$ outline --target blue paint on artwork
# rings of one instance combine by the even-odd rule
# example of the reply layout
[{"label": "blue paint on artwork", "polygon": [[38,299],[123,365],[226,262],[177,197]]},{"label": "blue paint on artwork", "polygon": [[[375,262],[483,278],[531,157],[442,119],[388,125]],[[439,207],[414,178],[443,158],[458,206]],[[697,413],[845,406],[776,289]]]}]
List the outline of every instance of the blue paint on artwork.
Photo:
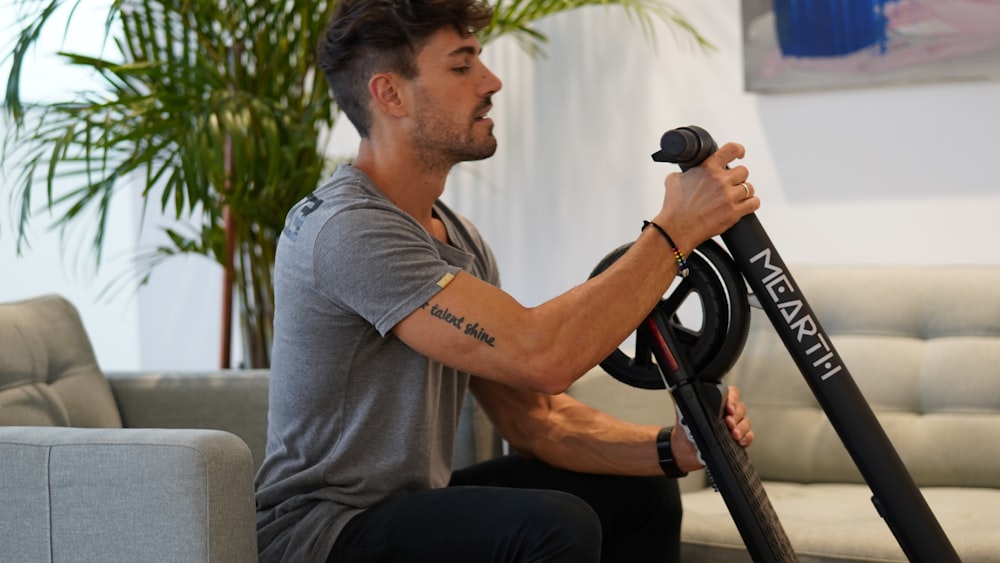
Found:
[{"label": "blue paint on artwork", "polygon": [[796,57],[828,57],[845,55],[865,48],[876,46],[884,52],[886,41],[887,18],[884,14],[884,5],[892,0],[774,0],[773,5],[778,41],[782,55]]}]

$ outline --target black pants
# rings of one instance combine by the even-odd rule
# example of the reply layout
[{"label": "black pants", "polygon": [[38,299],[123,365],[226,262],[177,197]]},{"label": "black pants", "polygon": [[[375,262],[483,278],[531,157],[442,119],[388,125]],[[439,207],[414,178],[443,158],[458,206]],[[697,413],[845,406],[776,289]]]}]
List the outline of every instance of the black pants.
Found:
[{"label": "black pants", "polygon": [[677,481],[663,477],[636,478],[582,474],[556,469],[544,463],[509,455],[456,471],[449,487],[406,495],[383,503],[352,519],[338,538],[327,563],[367,562],[446,563],[537,562],[602,563],[654,563],[679,561],[681,506]]}]

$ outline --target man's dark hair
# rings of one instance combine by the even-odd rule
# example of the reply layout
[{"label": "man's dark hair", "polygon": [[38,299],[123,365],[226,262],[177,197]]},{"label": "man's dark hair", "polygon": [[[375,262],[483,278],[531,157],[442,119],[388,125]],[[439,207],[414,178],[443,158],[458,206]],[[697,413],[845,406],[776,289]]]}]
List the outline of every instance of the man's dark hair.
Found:
[{"label": "man's dark hair", "polygon": [[339,0],[335,13],[318,46],[318,61],[331,87],[335,100],[362,137],[368,137],[372,118],[368,105],[368,80],[376,72],[392,72],[408,79],[414,78],[418,72],[415,63],[416,55],[434,33],[450,26],[463,35],[473,34],[483,29],[492,21],[493,8],[483,0]]}]

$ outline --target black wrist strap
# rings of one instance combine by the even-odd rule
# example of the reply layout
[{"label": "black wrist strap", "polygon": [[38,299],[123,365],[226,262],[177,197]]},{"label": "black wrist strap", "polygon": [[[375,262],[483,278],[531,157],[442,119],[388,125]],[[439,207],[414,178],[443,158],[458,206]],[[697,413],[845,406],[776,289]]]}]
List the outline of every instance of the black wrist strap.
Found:
[{"label": "black wrist strap", "polygon": [[659,464],[662,470],[668,477],[677,478],[686,476],[688,473],[680,470],[673,456],[671,448],[671,435],[673,427],[668,426],[661,429],[658,434],[656,442]]}]

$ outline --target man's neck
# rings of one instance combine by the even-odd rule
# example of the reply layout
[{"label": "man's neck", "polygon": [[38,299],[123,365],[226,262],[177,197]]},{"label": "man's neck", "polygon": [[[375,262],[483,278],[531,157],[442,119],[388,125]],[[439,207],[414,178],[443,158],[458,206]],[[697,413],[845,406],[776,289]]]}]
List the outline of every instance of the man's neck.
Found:
[{"label": "man's neck", "polygon": [[429,169],[424,163],[418,162],[411,151],[403,147],[397,149],[376,147],[369,139],[363,139],[359,147],[358,153],[352,164],[367,175],[384,195],[401,209],[422,224],[433,235],[441,228],[431,214],[433,205],[442,195],[449,170],[439,170]]}]

